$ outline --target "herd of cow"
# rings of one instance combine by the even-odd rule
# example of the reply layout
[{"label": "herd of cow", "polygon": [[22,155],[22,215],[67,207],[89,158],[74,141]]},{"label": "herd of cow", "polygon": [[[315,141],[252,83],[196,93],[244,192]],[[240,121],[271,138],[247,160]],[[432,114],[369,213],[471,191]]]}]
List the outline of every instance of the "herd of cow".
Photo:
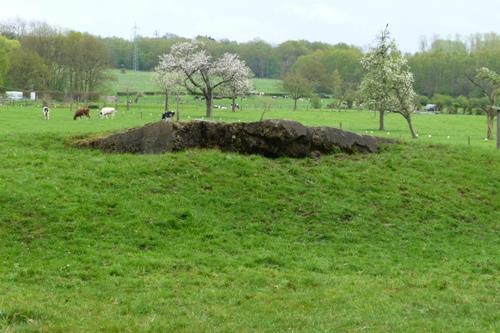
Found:
[{"label": "herd of cow", "polygon": [[[100,110],[99,114],[99,118],[103,119],[114,118],[117,112],[116,108],[109,107],[105,107]],[[75,111],[73,119],[75,120],[80,119],[84,117],[90,118],[90,108],[81,108]],[[171,111],[166,111],[162,113],[161,118],[162,121],[169,121],[173,119],[176,113]],[[45,120],[50,120],[50,110],[48,106],[44,106],[42,110],[43,116]]]},{"label": "herd of cow", "polygon": [[[117,110],[115,108],[109,107],[105,107],[100,110],[99,115],[100,119],[109,118],[114,118],[116,114]],[[90,118],[90,109],[88,108],[81,108],[75,111],[73,119],[75,120],[84,117]],[[50,117],[50,111],[49,107],[45,106],[44,106],[42,110],[44,119],[49,121]]]}]

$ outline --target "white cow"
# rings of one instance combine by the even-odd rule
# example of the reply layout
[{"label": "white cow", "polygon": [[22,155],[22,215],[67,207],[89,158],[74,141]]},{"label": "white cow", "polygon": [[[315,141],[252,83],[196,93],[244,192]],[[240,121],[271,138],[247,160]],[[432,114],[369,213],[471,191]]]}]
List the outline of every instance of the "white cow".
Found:
[{"label": "white cow", "polygon": [[107,119],[109,117],[114,118],[117,112],[115,108],[109,107],[103,107],[99,113],[99,117],[101,118],[105,118]]}]

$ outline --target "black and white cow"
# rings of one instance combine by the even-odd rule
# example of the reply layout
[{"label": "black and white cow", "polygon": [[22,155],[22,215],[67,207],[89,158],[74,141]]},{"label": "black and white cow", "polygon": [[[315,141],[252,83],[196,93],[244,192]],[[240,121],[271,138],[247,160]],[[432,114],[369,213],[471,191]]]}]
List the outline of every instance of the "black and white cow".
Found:
[{"label": "black and white cow", "polygon": [[175,112],[171,111],[166,111],[162,113],[161,120],[163,121],[167,121],[171,120],[175,116]]},{"label": "black and white cow", "polygon": [[42,110],[44,119],[47,120],[49,120],[50,116],[50,111],[48,107],[49,106],[44,106]]}]

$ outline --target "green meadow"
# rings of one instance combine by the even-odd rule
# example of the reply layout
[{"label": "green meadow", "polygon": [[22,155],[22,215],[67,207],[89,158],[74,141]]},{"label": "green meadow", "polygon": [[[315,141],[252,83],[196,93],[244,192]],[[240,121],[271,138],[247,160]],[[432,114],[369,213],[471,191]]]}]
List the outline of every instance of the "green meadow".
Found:
[{"label": "green meadow", "polygon": [[[297,112],[290,111],[288,99],[252,98],[241,101],[242,111],[215,110],[214,121],[254,121],[277,118],[296,120],[308,125],[341,127],[355,132],[393,138],[401,141],[373,155],[330,155],[315,159],[275,159],[226,153],[215,150],[195,150],[159,155],[109,154],[75,147],[77,139],[110,133],[158,120],[162,108],[146,98],[128,110],[121,104],[115,120],[99,120],[94,110],[91,119],[74,121],[68,107],[52,107],[51,121],[43,121],[39,106],[0,106],[0,331],[11,332],[474,332],[496,332],[500,330],[500,239],[500,154],[495,148],[495,142],[485,141],[486,121],[484,116],[415,115],[415,126],[421,138],[412,141],[402,117],[387,115],[387,131],[377,132],[377,116],[371,112],[351,111],[310,110],[304,100]],[[182,121],[204,118],[203,103],[184,96],[179,105]]]},{"label": "green meadow", "polygon": [[[153,72],[137,71],[138,72],[127,70],[124,74],[120,70],[112,69],[107,71],[107,74],[112,78],[111,82],[107,88],[109,94],[114,94],[117,92],[124,92],[128,91],[137,92],[155,92],[160,90],[154,80]],[[263,92],[269,94],[283,94],[285,92],[282,86],[282,81],[275,79],[254,79],[252,80],[255,90],[259,92]]]}]

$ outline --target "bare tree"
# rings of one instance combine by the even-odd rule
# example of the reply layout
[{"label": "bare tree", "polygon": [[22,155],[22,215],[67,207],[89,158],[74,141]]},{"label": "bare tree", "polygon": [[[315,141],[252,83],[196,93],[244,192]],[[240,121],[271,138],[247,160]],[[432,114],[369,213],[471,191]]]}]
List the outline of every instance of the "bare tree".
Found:
[{"label": "bare tree", "polygon": [[14,18],[6,20],[0,22],[0,34],[5,36],[10,39],[19,39],[27,33],[28,29],[28,23],[23,19],[19,17]]}]

